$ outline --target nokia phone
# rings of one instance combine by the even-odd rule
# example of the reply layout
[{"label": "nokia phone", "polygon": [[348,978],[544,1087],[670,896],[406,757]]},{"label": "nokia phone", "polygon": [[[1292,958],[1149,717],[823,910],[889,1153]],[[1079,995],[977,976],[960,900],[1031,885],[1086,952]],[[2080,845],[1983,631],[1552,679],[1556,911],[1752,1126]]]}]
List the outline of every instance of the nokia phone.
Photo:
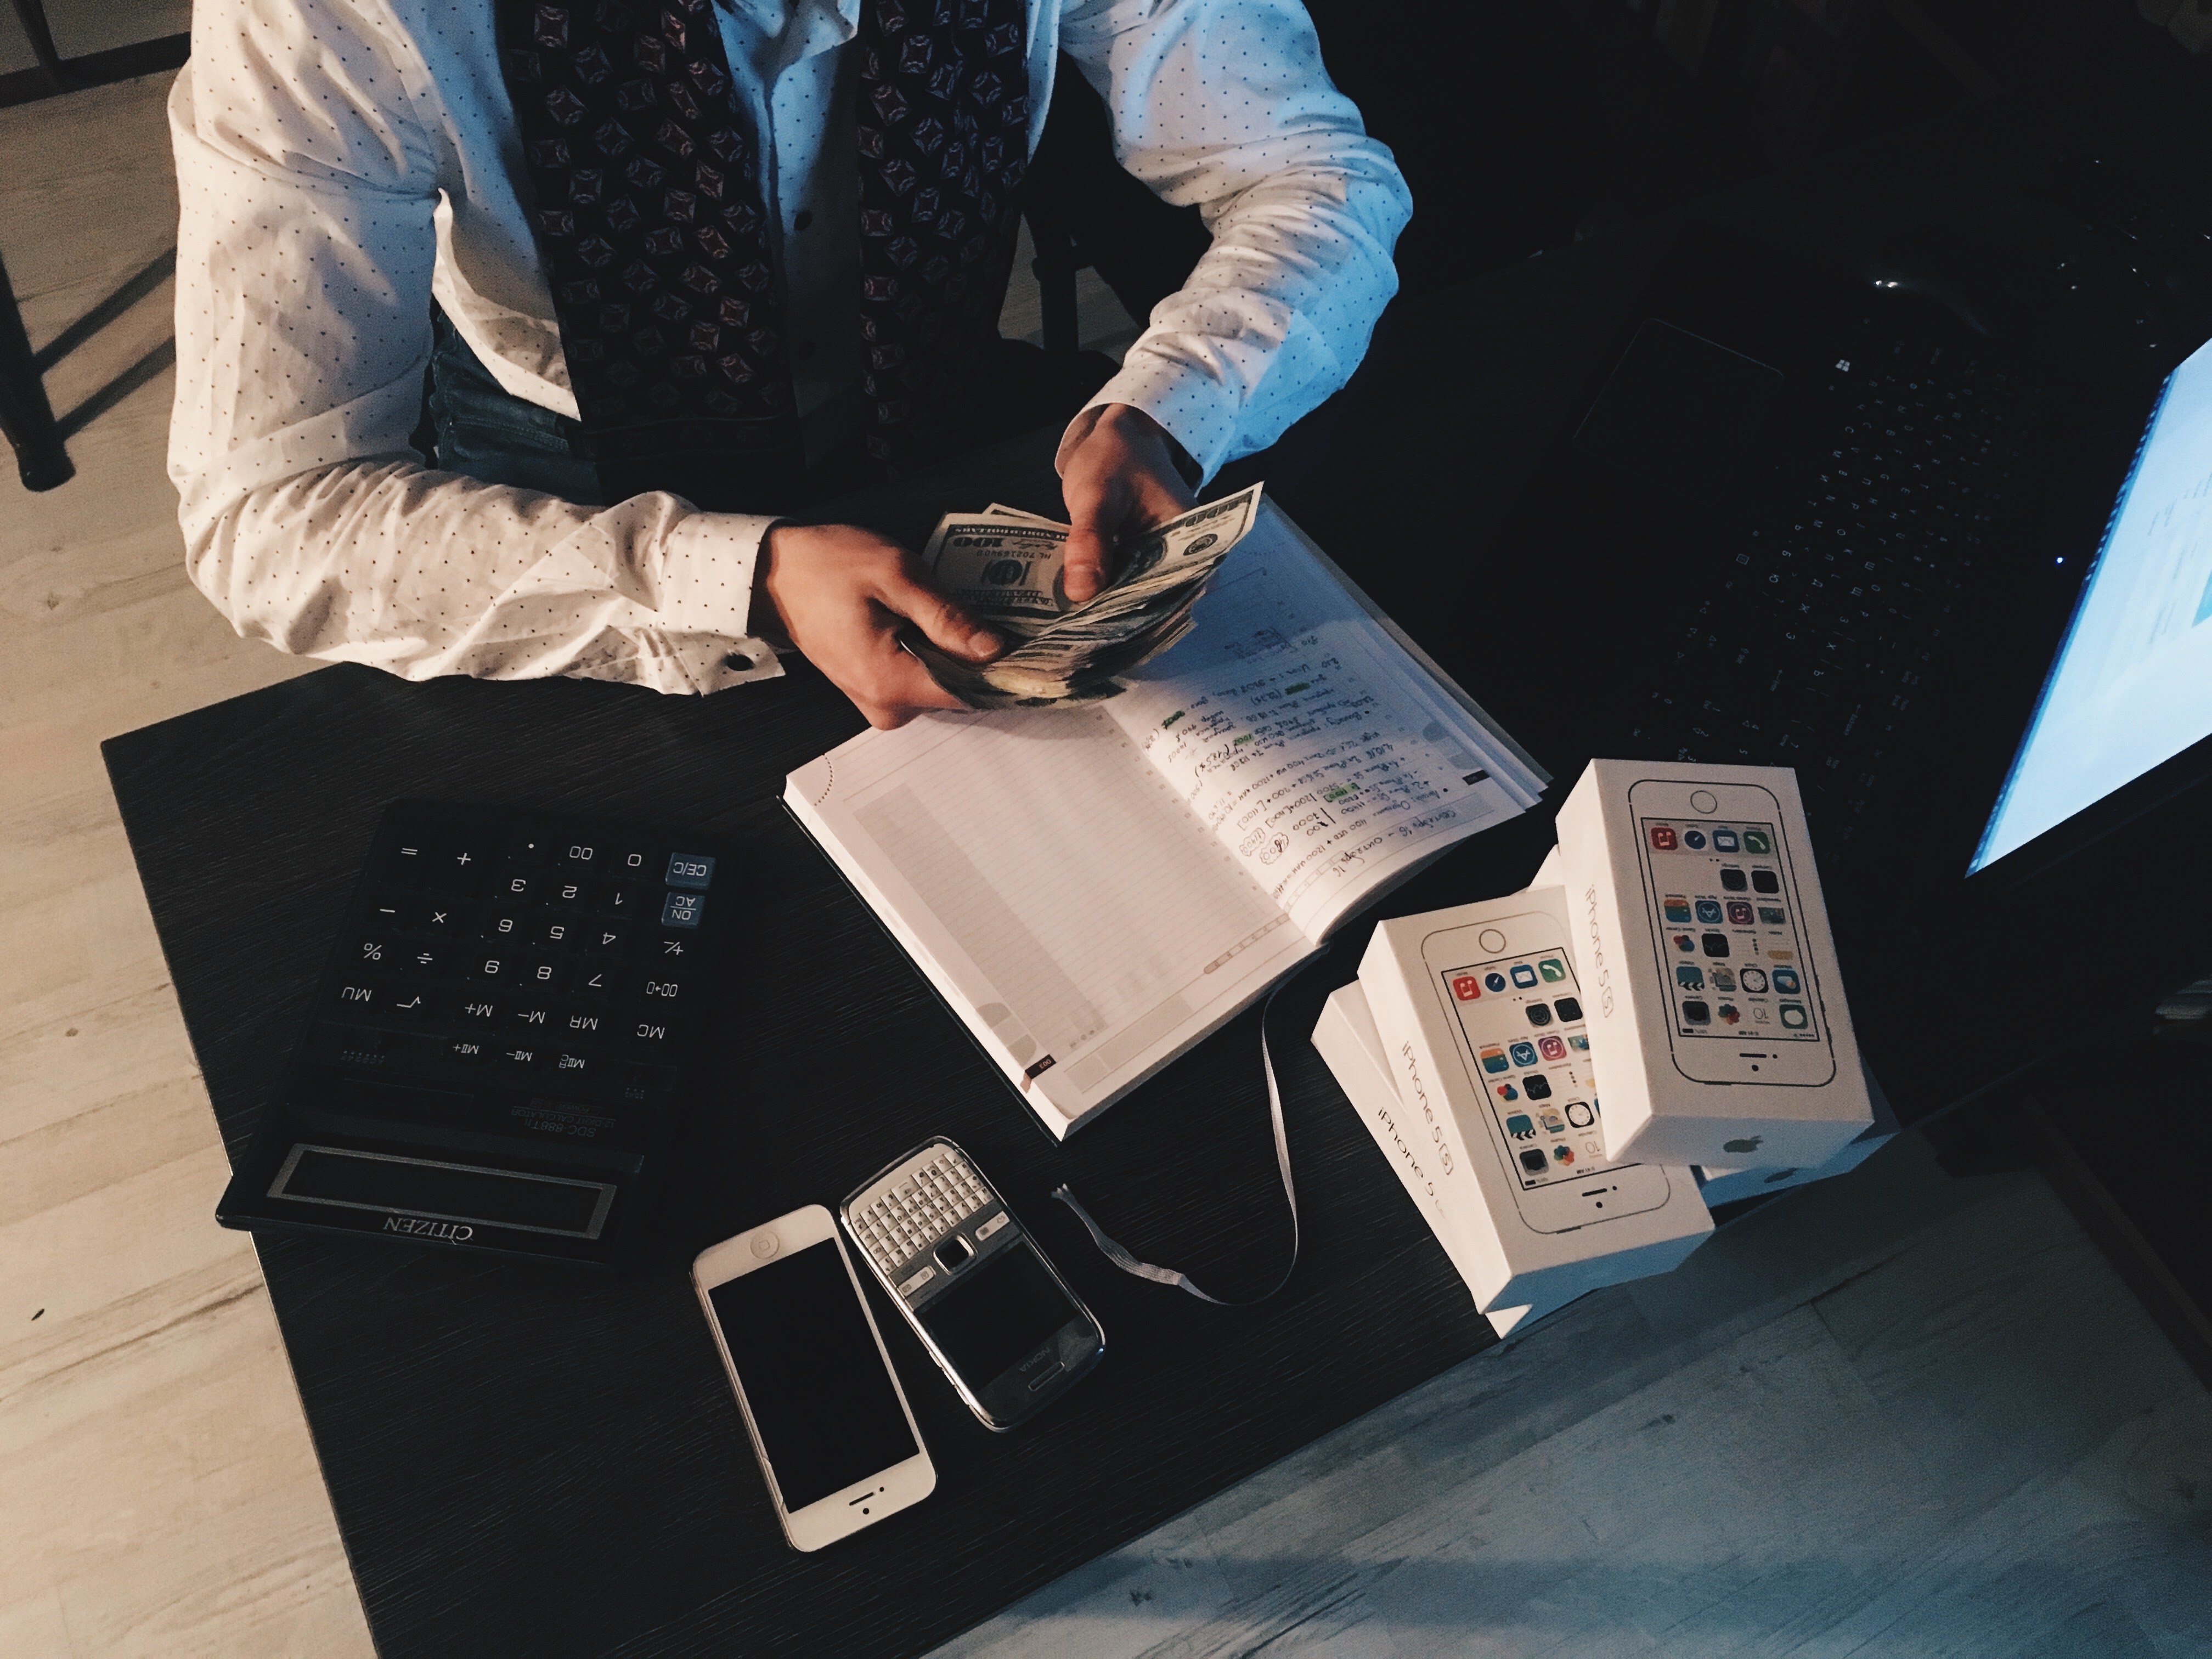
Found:
[{"label": "nokia phone", "polygon": [[809,1206],[712,1247],[696,1258],[693,1277],[785,1535],[796,1550],[814,1551],[921,1501],[935,1487],[935,1472],[829,1210]]},{"label": "nokia phone", "polygon": [[974,1415],[993,1431],[1009,1431],[1044,1408],[1094,1369],[1105,1352],[1103,1330],[967,1155],[949,1139],[938,1137],[914,1150],[866,1182],[841,1206],[844,1223],[872,1269]]},{"label": "nokia phone", "polygon": [[1825,1085],[1837,1074],[1833,1048],[1810,954],[1797,868],[1808,853],[1790,844],[1778,799],[1761,785],[1647,781],[1633,784],[1628,796],[1653,933],[1674,1062],[1680,1074],[1697,1082],[1808,1086]]},{"label": "nokia phone", "polygon": [[1421,945],[1430,991],[1451,1012],[1461,1059],[1485,1105],[1482,1123],[1462,1125],[1471,1157],[1486,1139],[1504,1164],[1518,1213],[1534,1231],[1558,1232],[1662,1207],[1671,1194],[1670,1178],[1657,1164],[1606,1159],[1599,1099],[1593,1086],[1589,1034],[1573,963],[1559,921],[1545,912],[1534,911],[1431,933]]}]

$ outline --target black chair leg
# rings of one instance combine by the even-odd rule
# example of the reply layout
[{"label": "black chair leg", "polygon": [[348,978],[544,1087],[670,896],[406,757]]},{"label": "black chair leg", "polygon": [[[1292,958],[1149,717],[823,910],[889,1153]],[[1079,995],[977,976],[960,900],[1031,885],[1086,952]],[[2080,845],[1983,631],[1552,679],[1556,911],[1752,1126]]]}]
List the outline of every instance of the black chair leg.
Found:
[{"label": "black chair leg", "polygon": [[44,386],[41,370],[32,351],[3,264],[0,261],[0,430],[14,450],[21,482],[28,491],[50,490],[67,482],[75,473]]},{"label": "black chair leg", "polygon": [[14,0],[14,8],[37,62],[52,91],[58,94],[70,89],[70,80],[50,31],[42,0]]}]

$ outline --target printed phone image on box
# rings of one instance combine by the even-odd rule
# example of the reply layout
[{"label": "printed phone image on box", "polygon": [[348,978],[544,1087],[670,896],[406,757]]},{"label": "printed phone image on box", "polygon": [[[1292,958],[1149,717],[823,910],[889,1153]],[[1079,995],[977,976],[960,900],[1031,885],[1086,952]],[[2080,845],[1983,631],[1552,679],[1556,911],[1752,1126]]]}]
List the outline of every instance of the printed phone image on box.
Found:
[{"label": "printed phone image on box", "polygon": [[1434,1120],[1442,1138],[1433,1160],[1446,1176],[1444,1206],[1451,1222],[1492,1265],[1475,1287],[1479,1306],[1555,1304],[1594,1285],[1667,1270],[1711,1231],[1711,1220],[1687,1168],[1607,1155],[1585,994],[1570,946],[1563,891],[1553,887],[1381,924],[1361,967],[1361,981],[1407,1119]]},{"label": "printed phone image on box", "polygon": [[[1765,814],[1759,820],[1676,817],[1638,809],[1674,804],[1655,797],[1662,787],[1646,782],[1630,792],[1660,963],[1674,982],[1670,1042],[1677,1068],[1697,1081],[1826,1084],[1836,1074],[1835,1052],[1808,987],[1814,974],[1797,919],[1801,902],[1780,851],[1779,805],[1764,788],[1747,791],[1731,804]],[[1754,1060],[1745,1048],[1747,1036],[1780,1047]]]},{"label": "printed phone image on box", "polygon": [[[1311,1037],[1350,1103],[1397,1175],[1407,1195],[1472,1295],[1486,1277],[1486,1257],[1469,1247],[1446,1205],[1449,1181],[1439,1181],[1437,1135],[1423,1133],[1427,1125],[1404,1109],[1361,982],[1356,979],[1334,991],[1326,1001]],[[1480,1312],[1501,1338],[1557,1311],[1563,1302],[1493,1305]],[[1589,1287],[1576,1287],[1565,1292],[1569,1301]]]},{"label": "printed phone image on box", "polygon": [[1576,952],[1593,986],[1599,1079],[1613,1108],[1606,1139],[1610,1152],[1705,1165],[1820,1165],[1865,1129],[1872,1119],[1794,774],[1783,769],[1594,761],[1560,808],[1558,868],[1576,908]]},{"label": "printed phone image on box", "polygon": [[[1517,1207],[1524,1222],[1539,1231],[1563,1231],[1607,1213],[1618,1216],[1666,1203],[1669,1186],[1663,1170],[1631,1160],[1613,1164],[1605,1154],[1587,1025],[1563,932],[1538,913],[1505,918],[1486,927],[1448,929],[1423,940],[1424,963],[1455,1020],[1461,1058],[1486,1098],[1491,1124],[1507,1150]],[[1485,955],[1484,944],[1527,940],[1556,933],[1554,941],[1494,957]],[[1603,1196],[1583,1191],[1600,1172],[1611,1176]],[[1472,950],[1475,960],[1457,961]]]}]

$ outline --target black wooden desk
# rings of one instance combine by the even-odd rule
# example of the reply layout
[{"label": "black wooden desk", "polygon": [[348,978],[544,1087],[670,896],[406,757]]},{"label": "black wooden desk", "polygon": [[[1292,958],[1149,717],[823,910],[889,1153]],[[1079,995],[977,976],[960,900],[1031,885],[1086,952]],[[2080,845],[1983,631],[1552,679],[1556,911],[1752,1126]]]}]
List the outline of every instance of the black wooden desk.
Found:
[{"label": "black wooden desk", "polygon": [[[858,730],[858,716],[803,664],[786,679],[698,701],[583,682],[405,684],[368,669],[332,668],[111,740],[107,763],[184,1014],[228,1149],[240,1153],[289,1051],[380,808],[404,794],[577,811],[697,828],[744,850],[737,877],[749,916],[719,1006],[719,1083],[700,1107],[648,1266],[626,1279],[380,1245],[270,1237],[258,1250],[371,1629],[384,1654],[914,1654],[1488,1344],[1492,1335],[1306,1040],[1328,988],[1352,976],[1364,934],[1348,939],[1278,1004],[1276,1046],[1306,1227],[1306,1255],[1287,1291],[1254,1311],[1222,1311],[1110,1269],[1047,1193],[1066,1179],[1118,1237],[1231,1297],[1272,1282],[1288,1244],[1259,1065],[1257,1015],[1249,1013],[1063,1146],[1048,1139],[778,801],[784,774]],[[686,1275],[698,1249],[805,1201],[833,1202],[868,1173],[933,1133],[967,1146],[1102,1317],[1111,1348],[1103,1368],[1036,1425],[996,1437],[975,1423],[885,1304],[877,1311],[940,1471],[938,1493],[916,1510],[814,1556],[785,1547]],[[1528,419],[1529,400],[1571,401],[1589,365],[1529,356],[1530,316],[1569,302],[1548,273],[1520,300],[1442,298],[1389,329],[1346,410],[1370,445],[1400,440],[1393,483],[1425,472],[1437,498],[1505,492],[1547,423]],[[1039,434],[861,502],[854,515],[912,536],[945,507],[1000,500],[1056,511],[1051,434]],[[1549,836],[1539,814],[1465,847],[1397,902],[1416,908],[1522,884]],[[1325,431],[1278,491],[1358,574],[1349,511],[1375,477],[1328,472]],[[1638,261],[1586,261],[1592,292],[1623,303]],[[1500,416],[1490,439],[1468,437],[1467,397],[1485,375]],[[1407,618],[1447,665],[1468,673],[1455,640]]]}]

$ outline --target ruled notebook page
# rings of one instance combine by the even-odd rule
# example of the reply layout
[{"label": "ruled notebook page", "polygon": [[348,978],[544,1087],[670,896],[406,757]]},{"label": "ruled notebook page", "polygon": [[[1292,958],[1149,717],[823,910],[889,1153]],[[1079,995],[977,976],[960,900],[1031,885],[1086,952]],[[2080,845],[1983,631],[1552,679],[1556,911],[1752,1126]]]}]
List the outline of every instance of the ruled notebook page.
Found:
[{"label": "ruled notebook page", "polygon": [[1538,799],[1544,780],[1502,734],[1449,692],[1436,666],[1421,661],[1270,502],[1199,602],[1194,632],[1158,659],[1127,676],[1131,689],[1100,708],[1139,749],[1194,818],[1307,936],[1322,939],[1347,915],[1463,839],[1524,811]]},{"label": "ruled notebook page", "polygon": [[859,887],[1056,1134],[1112,1099],[1236,1012],[1312,946],[1217,839],[1206,832],[1115,723],[1097,708],[926,716],[899,731],[866,732],[790,777],[785,799]]}]

